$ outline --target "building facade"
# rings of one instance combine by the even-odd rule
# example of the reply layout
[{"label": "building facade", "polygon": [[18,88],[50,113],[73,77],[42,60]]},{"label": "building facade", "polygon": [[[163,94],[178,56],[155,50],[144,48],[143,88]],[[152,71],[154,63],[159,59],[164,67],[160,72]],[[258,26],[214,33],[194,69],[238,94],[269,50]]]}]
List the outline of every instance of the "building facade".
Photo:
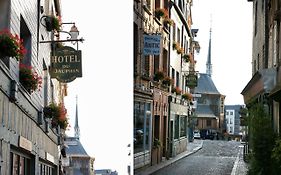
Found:
[{"label": "building facade", "polygon": [[[170,29],[170,70],[169,70],[171,79],[173,80],[171,90],[171,94],[169,100],[170,109],[169,112],[169,142],[169,157],[172,157],[184,151],[186,151],[188,142],[188,118],[190,114],[190,102],[192,99],[191,91],[187,83],[187,76],[190,74],[195,74],[194,65],[195,65],[194,61],[193,46],[193,36],[191,30],[192,19],[191,18],[191,11],[192,1],[181,1],[177,1],[171,2],[170,13],[171,18],[174,22]],[[183,98],[184,93],[189,98]]]},{"label": "building facade", "polygon": [[[186,84],[186,80],[191,64],[194,72],[194,67],[195,63],[193,58],[191,46],[196,45],[192,42],[191,27],[191,9],[192,1],[146,0],[135,0],[134,3],[134,169],[152,165],[159,163],[164,159],[180,153],[187,149],[187,134],[189,101],[192,100],[190,96],[190,90]],[[149,42],[149,38],[154,38],[150,40],[158,41],[156,50],[152,53]]]},{"label": "building facade", "polygon": [[239,136],[240,134],[240,117],[241,117],[240,113],[239,113],[242,106],[240,105],[225,105],[225,114],[226,132],[230,135]]},{"label": "building facade", "polygon": [[[40,174],[47,175],[56,175],[61,173],[61,154],[60,149],[65,130],[67,126],[66,112],[64,108],[64,97],[67,93],[67,85],[59,82],[55,79],[51,79],[50,72],[50,59],[51,51],[57,47],[49,42],[58,39],[58,35],[53,35],[59,31],[51,30],[47,30],[46,21],[46,17],[55,17],[57,20],[61,13],[61,4],[59,0],[41,1],[22,1],[14,0],[10,1],[0,1],[0,89],[0,175],[18,174],[29,175]],[[55,104],[61,109],[64,125],[62,125],[48,116],[45,109],[51,104]],[[1,44],[15,39],[19,50],[15,54],[7,48],[8,44]],[[40,43],[43,41],[47,43]]]},{"label": "building facade", "polygon": [[264,1],[258,0],[247,0],[253,4],[253,33],[252,44],[253,42],[252,51],[252,77],[241,93],[243,95],[245,104],[247,108],[259,103],[264,105],[273,122],[273,127],[275,132],[279,134],[280,132],[280,87],[280,59],[281,61],[280,54],[280,19],[281,15],[280,10],[280,1],[276,0],[268,0]]}]

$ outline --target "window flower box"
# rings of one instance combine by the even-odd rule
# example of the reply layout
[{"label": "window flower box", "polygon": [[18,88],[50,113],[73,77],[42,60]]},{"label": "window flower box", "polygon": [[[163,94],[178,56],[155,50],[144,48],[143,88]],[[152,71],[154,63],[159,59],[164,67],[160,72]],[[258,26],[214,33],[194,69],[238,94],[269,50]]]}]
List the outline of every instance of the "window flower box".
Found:
[{"label": "window flower box", "polygon": [[163,17],[167,17],[168,15],[168,13],[166,9],[160,8],[156,8],[155,11],[155,17],[159,19],[159,18]]},{"label": "window flower box", "polygon": [[166,86],[170,86],[172,83],[172,79],[168,76],[167,76],[162,80],[162,84]]},{"label": "window flower box", "polygon": [[167,17],[165,17],[163,21],[164,23],[164,25],[168,25],[172,26],[174,23],[175,22],[171,19]]},{"label": "window flower box", "polygon": [[186,100],[192,100],[193,97],[192,94],[188,93],[186,93],[182,95],[182,98]]},{"label": "window flower box", "polygon": [[176,95],[180,95],[181,93],[181,89],[179,87],[175,87],[172,89],[172,93],[176,93]]},{"label": "window flower box", "polygon": [[4,31],[0,31],[0,58],[2,59],[5,57],[14,57],[18,61],[23,58],[26,52],[26,50],[23,45],[23,40],[21,40],[17,34],[13,35],[7,30],[2,30]]},{"label": "window flower box", "polygon": [[20,64],[19,67],[19,80],[23,87],[30,93],[31,93],[40,88],[41,88],[42,82],[42,77],[38,75],[38,73],[37,72],[33,70],[32,66],[28,66],[23,64]]},{"label": "window flower box", "polygon": [[44,115],[46,118],[50,118],[51,120],[52,127],[55,128],[59,126],[60,126],[60,128],[65,130],[67,128],[68,124],[68,120],[66,116],[67,114],[67,110],[66,110],[64,105],[62,104],[56,105],[55,103],[51,103],[51,104],[43,108]]},{"label": "window flower box", "polygon": [[155,80],[153,81],[156,81],[163,80],[164,76],[164,73],[160,71],[156,72],[153,79]]}]

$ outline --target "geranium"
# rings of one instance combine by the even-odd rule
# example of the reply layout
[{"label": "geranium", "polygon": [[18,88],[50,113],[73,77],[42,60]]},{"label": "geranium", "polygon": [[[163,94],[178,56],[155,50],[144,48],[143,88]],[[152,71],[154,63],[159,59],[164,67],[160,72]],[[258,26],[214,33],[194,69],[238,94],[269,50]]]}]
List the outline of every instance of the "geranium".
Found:
[{"label": "geranium", "polygon": [[4,31],[0,31],[0,57],[1,55],[3,56],[14,57],[18,60],[19,60],[23,58],[26,52],[26,50],[23,45],[23,40],[19,38],[19,37],[17,34],[13,35],[7,30],[2,30]]},{"label": "geranium", "polygon": [[172,93],[176,93],[176,95],[180,95],[181,93],[181,89],[179,87],[175,87],[172,89]]},{"label": "geranium", "polygon": [[192,94],[188,93],[186,93],[182,95],[182,98],[188,100],[192,100],[193,97]]},{"label": "geranium", "polygon": [[32,66],[28,66],[24,64],[20,64],[19,68],[20,68],[19,76],[19,80],[21,84],[22,84],[25,89],[31,93],[36,90],[40,88],[41,88],[42,82],[42,77],[38,75],[38,73],[37,72],[33,70]]}]

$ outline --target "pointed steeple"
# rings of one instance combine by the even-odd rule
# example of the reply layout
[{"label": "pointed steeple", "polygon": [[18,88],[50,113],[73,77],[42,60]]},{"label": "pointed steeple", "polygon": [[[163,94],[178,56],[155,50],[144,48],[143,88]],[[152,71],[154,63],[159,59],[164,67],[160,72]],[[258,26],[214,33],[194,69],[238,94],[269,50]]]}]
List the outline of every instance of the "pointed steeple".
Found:
[{"label": "pointed steeple", "polygon": [[76,108],[75,123],[74,129],[75,133],[74,132],[75,135],[74,136],[79,140],[80,135],[80,131],[78,123],[78,98],[76,95]]},{"label": "pointed steeple", "polygon": [[[208,53],[206,65],[206,74],[210,76],[210,78],[212,74],[212,70],[211,57],[211,40],[212,26],[210,26],[210,33],[209,42]],[[212,20],[211,18],[211,22],[212,24]]]}]

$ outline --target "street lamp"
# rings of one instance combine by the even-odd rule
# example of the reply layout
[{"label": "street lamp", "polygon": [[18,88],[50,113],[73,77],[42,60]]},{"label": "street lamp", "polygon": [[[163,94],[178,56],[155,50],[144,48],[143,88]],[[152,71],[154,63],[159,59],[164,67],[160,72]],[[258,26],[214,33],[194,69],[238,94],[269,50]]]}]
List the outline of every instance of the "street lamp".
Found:
[{"label": "street lamp", "polygon": [[[74,22],[69,22],[67,23],[61,23],[61,25],[70,24],[72,24],[72,26],[69,32],[60,30],[57,30],[57,34],[55,36],[59,37],[59,33],[67,33],[70,37],[65,38],[67,39],[61,40],[56,40],[44,41],[40,41],[40,43],[49,43],[66,42],[71,42],[73,44],[77,44],[77,50],[78,48],[78,41],[82,42],[85,40],[82,38],[78,38],[79,34],[79,31]],[[45,18],[49,17],[48,16],[44,16],[42,17],[41,18],[40,22],[45,28],[46,26],[46,25],[42,23],[42,19]]]}]

